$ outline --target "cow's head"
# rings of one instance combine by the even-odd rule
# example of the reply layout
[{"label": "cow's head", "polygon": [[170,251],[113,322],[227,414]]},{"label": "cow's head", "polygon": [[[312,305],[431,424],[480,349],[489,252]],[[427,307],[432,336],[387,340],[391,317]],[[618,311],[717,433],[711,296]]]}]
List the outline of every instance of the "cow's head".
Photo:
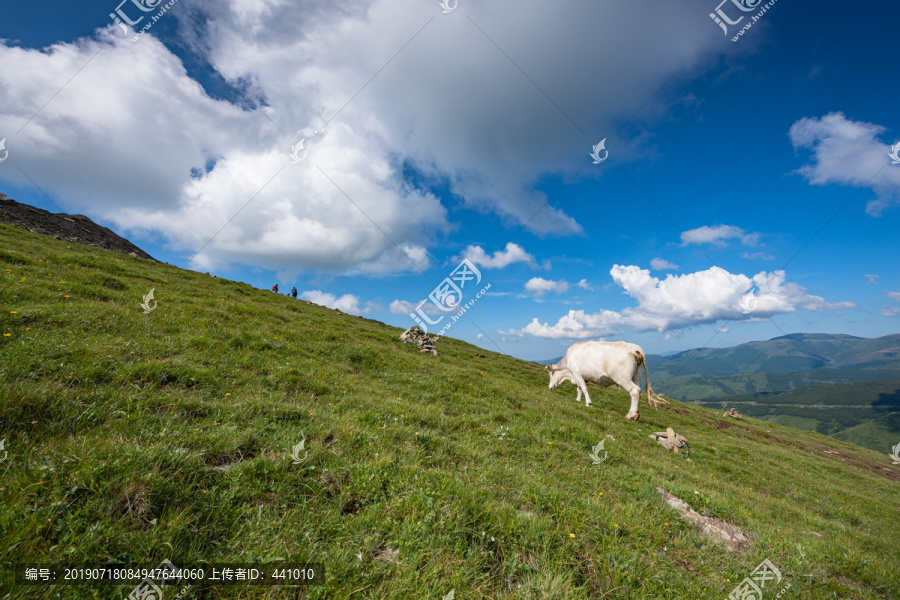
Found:
[{"label": "cow's head", "polygon": [[550,376],[549,389],[554,390],[565,380],[571,380],[571,376],[568,369],[558,367],[557,365],[546,365],[545,368],[548,372]]}]

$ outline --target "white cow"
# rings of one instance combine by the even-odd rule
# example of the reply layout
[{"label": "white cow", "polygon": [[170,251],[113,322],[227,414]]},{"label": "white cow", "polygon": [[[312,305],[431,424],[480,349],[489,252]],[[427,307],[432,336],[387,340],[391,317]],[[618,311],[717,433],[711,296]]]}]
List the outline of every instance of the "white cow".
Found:
[{"label": "white cow", "polygon": [[631,408],[625,418],[637,421],[639,417],[639,409],[641,369],[644,369],[648,402],[653,406],[666,401],[653,393],[651,389],[645,355],[640,346],[622,341],[612,342],[585,341],[576,343],[570,346],[563,358],[555,365],[545,366],[550,375],[549,389],[556,389],[563,381],[568,380],[577,385],[578,393],[576,401],[580,401],[583,392],[587,407],[592,405],[585,381],[590,381],[603,386],[616,384],[628,391],[631,397]]}]

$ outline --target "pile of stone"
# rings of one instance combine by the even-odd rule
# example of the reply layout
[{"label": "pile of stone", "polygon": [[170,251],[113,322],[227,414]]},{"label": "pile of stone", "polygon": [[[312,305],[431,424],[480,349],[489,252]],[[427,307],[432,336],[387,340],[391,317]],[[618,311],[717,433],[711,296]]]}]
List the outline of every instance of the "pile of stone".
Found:
[{"label": "pile of stone", "polygon": [[687,439],[677,433],[670,427],[664,432],[657,432],[653,433],[649,436],[665,449],[675,451],[673,452],[678,453],[682,447],[687,452],[689,449],[686,443]]},{"label": "pile of stone", "polygon": [[736,418],[741,416],[736,410],[733,406],[729,412],[723,413],[723,416],[730,417],[734,417]]},{"label": "pile of stone", "polygon": [[429,334],[422,330],[418,325],[414,325],[400,335],[400,340],[406,343],[415,343],[421,352],[429,352],[434,356],[438,356],[436,343],[441,338],[434,334]]}]

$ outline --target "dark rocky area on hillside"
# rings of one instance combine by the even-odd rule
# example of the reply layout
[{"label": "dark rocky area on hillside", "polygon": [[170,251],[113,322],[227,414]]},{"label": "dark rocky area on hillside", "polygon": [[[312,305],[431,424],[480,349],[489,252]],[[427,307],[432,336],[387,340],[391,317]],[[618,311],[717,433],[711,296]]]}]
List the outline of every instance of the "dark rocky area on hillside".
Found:
[{"label": "dark rocky area on hillside", "polygon": [[0,192],[0,221],[61,240],[90,245],[159,262],[129,241],[107,228],[97,224],[84,215],[71,215],[64,213],[51,213],[45,210],[17,202]]}]

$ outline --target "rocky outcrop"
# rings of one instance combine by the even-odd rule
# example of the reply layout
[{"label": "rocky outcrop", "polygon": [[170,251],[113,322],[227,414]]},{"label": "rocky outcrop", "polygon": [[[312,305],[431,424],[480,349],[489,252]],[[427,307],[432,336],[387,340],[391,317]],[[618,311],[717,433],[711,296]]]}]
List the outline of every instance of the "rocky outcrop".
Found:
[{"label": "rocky outcrop", "polygon": [[17,202],[0,193],[0,221],[64,241],[86,244],[158,262],[158,261],[126,239],[107,228],[97,224],[84,215],[71,215],[64,213],[51,213],[45,210]]}]

